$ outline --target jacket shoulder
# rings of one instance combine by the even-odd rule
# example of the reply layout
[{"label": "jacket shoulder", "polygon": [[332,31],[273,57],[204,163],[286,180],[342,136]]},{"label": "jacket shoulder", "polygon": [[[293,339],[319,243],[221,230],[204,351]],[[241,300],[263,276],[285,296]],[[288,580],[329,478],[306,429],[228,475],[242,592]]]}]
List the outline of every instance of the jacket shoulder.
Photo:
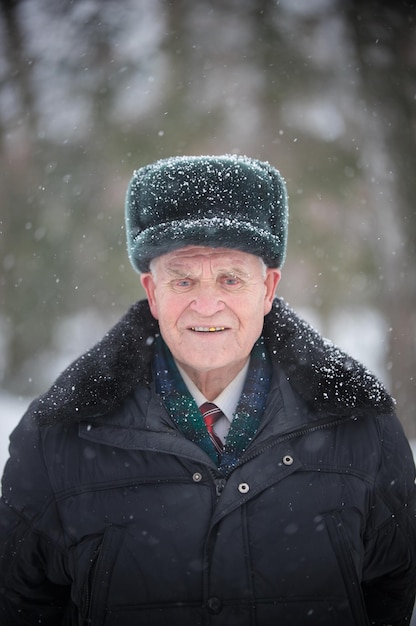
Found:
[{"label": "jacket shoulder", "polygon": [[394,402],[380,381],[361,363],[340,349],[330,341],[322,337],[314,328],[301,318],[282,299],[275,299],[271,312],[265,317],[264,332],[267,345],[273,359],[278,362],[293,387],[306,403],[319,413],[355,413],[375,415],[394,412]]},{"label": "jacket shoulder", "polygon": [[79,421],[95,415],[103,414],[113,410],[140,383],[149,384],[151,377],[152,344],[158,331],[158,324],[151,314],[147,301],[140,301],[133,305],[129,310],[109,332],[94,346],[66,368],[46,393],[35,400],[30,409],[33,416],[41,424],[53,423],[57,421]]}]

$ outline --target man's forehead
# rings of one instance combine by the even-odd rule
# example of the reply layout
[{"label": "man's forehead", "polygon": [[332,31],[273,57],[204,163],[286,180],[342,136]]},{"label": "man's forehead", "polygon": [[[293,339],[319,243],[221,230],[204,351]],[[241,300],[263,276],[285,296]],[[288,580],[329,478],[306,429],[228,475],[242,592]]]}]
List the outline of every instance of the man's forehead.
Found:
[{"label": "man's forehead", "polygon": [[200,246],[189,246],[166,254],[159,257],[158,261],[161,261],[165,266],[180,265],[208,258],[214,261],[218,261],[235,264],[249,263],[258,258],[254,255],[238,250],[227,248],[216,248]]}]

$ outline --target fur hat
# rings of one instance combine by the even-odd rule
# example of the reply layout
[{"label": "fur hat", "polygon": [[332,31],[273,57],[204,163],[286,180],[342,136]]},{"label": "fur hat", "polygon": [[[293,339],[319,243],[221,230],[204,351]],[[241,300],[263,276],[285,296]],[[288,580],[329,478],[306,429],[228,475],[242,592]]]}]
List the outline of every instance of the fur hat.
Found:
[{"label": "fur hat", "polygon": [[126,196],[126,227],[129,258],[134,268],[140,272],[147,272],[152,259],[177,249],[192,245],[238,249],[261,257],[268,267],[281,267],[284,261],[286,249],[288,212],[285,182],[278,171],[267,163],[243,156],[225,155],[221,156],[183,156],[164,159],[136,170],[129,184]]}]

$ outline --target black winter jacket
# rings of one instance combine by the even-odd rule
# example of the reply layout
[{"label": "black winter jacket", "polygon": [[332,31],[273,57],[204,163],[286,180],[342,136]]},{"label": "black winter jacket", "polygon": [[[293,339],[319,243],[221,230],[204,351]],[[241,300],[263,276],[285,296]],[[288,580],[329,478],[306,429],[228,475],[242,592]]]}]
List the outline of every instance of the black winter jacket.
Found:
[{"label": "black winter jacket", "polygon": [[414,468],[410,447],[394,414],[392,400],[372,375],[301,321],[281,300],[276,300],[271,313],[265,318],[264,337],[273,362],[273,384],[258,433],[237,467],[226,481],[203,451],[178,432],[153,388],[150,367],[153,338],[158,329],[145,302],[137,303],[98,345],[70,366],[44,396],[34,401],[11,437],[10,458],[5,469],[0,516],[0,623],[4,626],[44,625],[143,626],[311,626],[407,625],[414,601],[416,536]]}]

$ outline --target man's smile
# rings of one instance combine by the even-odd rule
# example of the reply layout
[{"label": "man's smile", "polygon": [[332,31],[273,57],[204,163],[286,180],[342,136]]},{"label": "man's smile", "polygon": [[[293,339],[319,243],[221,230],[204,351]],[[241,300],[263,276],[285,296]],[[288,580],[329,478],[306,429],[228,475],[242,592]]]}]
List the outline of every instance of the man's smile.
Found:
[{"label": "man's smile", "polygon": [[225,330],[225,327],[221,326],[222,327],[212,327],[214,326],[209,327],[197,326],[193,326],[195,327],[191,327],[191,330],[195,332],[203,332],[207,333],[220,332]]}]

